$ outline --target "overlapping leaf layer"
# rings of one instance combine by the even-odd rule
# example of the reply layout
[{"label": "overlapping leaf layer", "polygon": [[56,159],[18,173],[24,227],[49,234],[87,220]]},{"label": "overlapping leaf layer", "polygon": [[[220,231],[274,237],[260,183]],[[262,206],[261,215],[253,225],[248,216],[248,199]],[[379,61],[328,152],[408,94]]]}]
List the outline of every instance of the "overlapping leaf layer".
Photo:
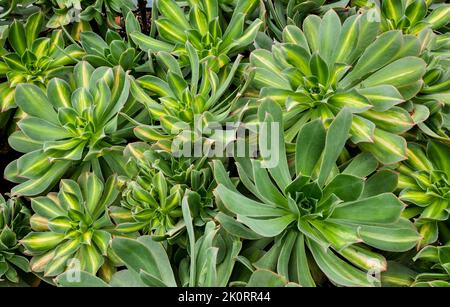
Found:
[{"label": "overlapping leaf layer", "polygon": [[158,287],[295,286],[311,287],[320,286],[450,286],[450,5],[444,1],[424,0],[307,0],[152,0],[0,0],[0,164],[4,177],[0,185],[0,284],[109,287],[124,286]]}]

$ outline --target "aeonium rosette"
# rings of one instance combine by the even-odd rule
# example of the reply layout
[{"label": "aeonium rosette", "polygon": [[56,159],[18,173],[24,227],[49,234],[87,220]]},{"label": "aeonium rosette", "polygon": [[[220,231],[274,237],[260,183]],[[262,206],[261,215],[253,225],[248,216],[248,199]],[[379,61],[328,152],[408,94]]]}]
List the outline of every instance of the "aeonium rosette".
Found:
[{"label": "aeonium rosette", "polygon": [[59,191],[50,193],[46,196],[32,198],[31,205],[35,213],[30,220],[32,231],[19,242],[26,248],[25,254],[33,256],[30,265],[32,271],[47,277],[55,276],[71,268],[77,268],[95,275],[103,266],[102,277],[108,280],[109,272],[114,271],[115,258],[109,247],[112,237],[115,233],[113,224],[108,215],[108,207],[114,203],[119,195],[120,183],[115,175],[110,177],[105,182],[92,173],[83,173],[77,181],[66,179],[61,180]]},{"label": "aeonium rosette", "polygon": [[371,152],[381,163],[390,164],[406,159],[406,141],[401,135],[412,128],[416,123],[411,114],[399,105],[415,96],[422,87],[426,64],[419,56],[419,40],[412,36],[404,36],[401,31],[389,31],[378,35],[380,24],[370,19],[368,13],[350,16],[342,23],[338,16],[333,10],[329,10],[322,18],[312,14],[304,20],[302,28],[290,25],[283,29],[283,41],[272,46],[271,50],[257,49],[251,53],[249,70],[254,72],[253,86],[259,93],[258,97],[269,98],[283,106],[286,142],[293,142],[301,128],[307,123],[319,118],[324,122],[335,117],[341,109],[346,108],[354,114],[351,129],[351,141],[364,150]]},{"label": "aeonium rosette", "polygon": [[[326,128],[320,119],[313,120],[302,127],[297,138],[294,168],[288,164],[284,143],[273,149],[271,157],[278,157],[276,163],[271,163],[264,154],[258,159],[238,159],[236,164],[240,178],[245,188],[236,187],[228,177],[223,165],[215,162],[215,177],[219,184],[214,194],[224,205],[221,209],[225,215],[219,218],[228,223],[221,224],[232,234],[239,234],[248,240],[259,240],[258,255],[253,261],[254,267],[278,273],[286,279],[304,286],[315,286],[323,274],[334,284],[344,286],[373,286],[379,284],[379,280],[367,272],[381,272],[387,269],[387,261],[379,251],[404,252],[413,248],[420,238],[413,224],[400,215],[406,206],[392,193],[397,185],[397,177],[394,172],[386,170],[375,172],[378,163],[369,152],[358,155],[345,165],[338,166],[336,162],[350,135],[353,114],[345,107]],[[275,102],[265,101],[259,106],[258,115],[261,123],[282,125],[282,110]],[[283,141],[283,132],[281,128],[277,136]],[[260,134],[260,139],[269,138],[270,134]]]},{"label": "aeonium rosette", "polygon": [[16,104],[27,114],[18,124],[20,130],[12,134],[9,139],[10,147],[25,154],[9,164],[5,170],[5,178],[18,184],[12,190],[13,194],[30,196],[39,194],[51,188],[65,175],[70,175],[75,178],[83,171],[93,171],[100,177],[114,173],[125,174],[124,163],[122,156],[123,146],[127,137],[132,137],[132,125],[118,116],[128,101],[129,83],[127,75],[121,67],[102,67],[95,69],[86,62],[80,62],[75,66],[73,76],[74,81],[72,85],[61,79],[55,78],[50,81],[45,91],[35,85],[21,84],[17,86],[15,97]]}]

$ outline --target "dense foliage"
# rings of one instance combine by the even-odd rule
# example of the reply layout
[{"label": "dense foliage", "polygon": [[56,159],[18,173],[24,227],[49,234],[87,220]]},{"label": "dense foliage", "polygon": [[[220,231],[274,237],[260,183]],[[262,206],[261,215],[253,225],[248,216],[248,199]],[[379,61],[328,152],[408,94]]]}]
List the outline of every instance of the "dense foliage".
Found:
[{"label": "dense foliage", "polygon": [[336,1],[314,0],[152,0],[0,0],[0,167],[4,175],[0,185],[0,286],[113,286],[188,287],[217,286],[450,286],[450,5],[440,0],[358,0]]}]

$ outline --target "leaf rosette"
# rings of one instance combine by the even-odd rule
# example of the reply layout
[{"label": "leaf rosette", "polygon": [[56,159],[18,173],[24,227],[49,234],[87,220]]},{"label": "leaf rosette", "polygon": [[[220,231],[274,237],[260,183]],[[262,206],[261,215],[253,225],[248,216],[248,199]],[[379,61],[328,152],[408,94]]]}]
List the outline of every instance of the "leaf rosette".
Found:
[{"label": "leaf rosette", "polygon": [[18,21],[13,22],[5,33],[5,41],[7,36],[7,45],[0,49],[0,92],[0,111],[5,112],[17,106],[14,102],[14,95],[16,86],[21,83],[25,83],[34,84],[44,89],[51,78],[57,76],[62,77],[72,70],[73,65],[81,58],[84,53],[82,49],[73,44],[65,47],[65,44],[62,30],[54,31],[50,37],[38,37],[43,27],[44,15],[40,12],[36,12],[30,16],[25,24]]},{"label": "leaf rosette", "polygon": [[218,73],[212,70],[207,62],[200,62],[198,53],[188,41],[185,46],[189,52],[190,69],[184,71],[174,56],[166,52],[160,52],[155,56],[158,62],[164,69],[159,76],[147,75],[131,80],[131,92],[133,97],[144,105],[153,120],[150,124],[142,123],[137,125],[133,132],[139,139],[151,143],[159,143],[161,147],[173,153],[179,153],[200,141],[204,144],[217,144],[223,149],[234,140],[231,134],[222,133],[225,124],[239,119],[242,112],[240,97],[251,81],[249,80],[237,85],[234,84],[235,76],[243,56],[238,56],[233,65],[222,68]]},{"label": "leaf rosette", "polygon": [[83,173],[77,181],[66,179],[61,180],[59,192],[50,194],[32,199],[32,208],[35,213],[30,220],[32,231],[20,241],[25,248],[27,254],[33,256],[30,264],[32,272],[41,273],[46,277],[57,276],[72,266],[95,275],[103,265],[111,267],[111,262],[106,260],[115,259],[109,250],[109,245],[114,233],[114,225],[108,215],[108,207],[115,201],[119,194],[118,180],[116,176],[109,177],[105,183],[92,173]]},{"label": "leaf rosette", "polygon": [[417,287],[450,287],[450,248],[447,242],[447,244],[443,246],[428,246],[423,249],[415,256],[413,260],[418,263],[419,271],[412,286]]},{"label": "leaf rosette", "polygon": [[47,2],[45,6],[54,13],[47,23],[47,28],[58,28],[78,21],[87,22],[94,21],[101,26],[105,25],[110,28],[116,29],[120,29],[120,25],[115,20],[116,17],[124,16],[131,10],[136,9],[136,4],[134,1],[124,0],[48,0]]},{"label": "leaf rosette", "polygon": [[414,119],[400,104],[416,96],[424,84],[422,79],[426,69],[426,64],[420,57],[419,42],[417,38],[403,35],[400,31],[389,31],[378,35],[379,23],[372,21],[368,14],[349,16],[342,25],[338,15],[330,9],[323,18],[313,15],[308,16],[303,23],[303,30],[295,26],[287,26],[283,32],[283,42],[274,44],[271,51],[263,49],[254,50],[250,57],[250,70],[254,73],[253,85],[260,93],[260,97],[272,99],[283,106],[287,142],[293,142],[303,125],[317,118],[321,118],[323,122],[334,118],[344,106],[354,114],[351,129],[351,141],[364,150],[371,152],[381,163],[390,164],[406,159],[406,142],[400,135],[411,129],[415,124]]},{"label": "leaf rosette", "polygon": [[0,196],[0,282],[7,280],[16,283],[20,280],[18,271],[25,272],[29,272],[29,264],[28,259],[22,256],[19,241],[21,239],[30,231],[29,220],[31,214],[29,209],[25,207],[20,199],[12,198],[5,200],[1,194]]},{"label": "leaf rosette", "polygon": [[4,173],[8,180],[18,183],[12,190],[13,194],[30,196],[39,194],[53,187],[55,183],[65,175],[72,174],[75,178],[83,171],[95,171],[98,177],[107,176],[112,173],[126,174],[122,153],[126,137],[130,136],[132,126],[126,121],[117,117],[126,105],[129,93],[129,79],[121,67],[110,68],[102,67],[95,69],[86,62],[82,61],[75,66],[73,76],[74,80],[73,87],[67,82],[61,79],[55,78],[50,81],[45,91],[35,85],[27,84],[18,84],[15,95],[15,102],[27,115],[18,122],[19,129],[9,137],[9,144],[16,150],[25,154],[8,165]]},{"label": "leaf rosette", "polygon": [[232,56],[236,56],[240,50],[244,49],[253,42],[263,21],[257,19],[247,26],[248,16],[257,5],[259,1],[255,0],[239,0],[234,9],[233,14],[228,24],[221,19],[220,0],[191,0],[185,7],[180,7],[178,2],[173,0],[157,0],[154,21],[158,35],[156,39],[137,31],[131,33],[132,40],[144,51],[154,53],[163,51],[180,55],[183,65],[189,64],[187,45],[188,40],[198,52],[200,60],[207,59],[210,67],[217,69],[222,67],[229,63]]},{"label": "leaf rosette", "polygon": [[446,221],[448,220],[450,211],[450,168],[449,163],[450,149],[447,145],[434,141],[429,141],[426,148],[414,143],[408,143],[408,160],[400,164],[397,169],[399,173],[399,183],[398,188],[400,191],[399,198],[408,203],[414,205],[409,207],[405,212],[405,216],[409,218],[417,218],[416,223],[419,229],[422,239],[420,243],[420,247],[437,242],[439,234],[439,228],[443,227],[444,233],[449,232],[444,229],[448,228]]},{"label": "leaf rosette", "polygon": [[[317,267],[332,283],[343,286],[375,286],[380,282],[366,272],[375,271],[380,272],[386,270],[386,260],[377,250],[396,252],[408,251],[417,244],[419,236],[413,224],[400,215],[406,206],[393,194],[397,184],[396,173],[387,170],[375,172],[378,164],[371,154],[365,153],[358,155],[345,165],[338,168],[336,162],[349,136],[352,123],[352,114],[345,107],[326,129],[319,118],[304,125],[299,134],[296,145],[295,170],[290,169],[283,144],[273,149],[272,156],[278,156],[278,164],[265,168],[269,161],[264,156],[260,159],[238,159],[236,164],[241,181],[250,194],[240,192],[227,177],[226,171],[220,163],[215,163],[215,172],[218,185],[215,194],[230,215],[235,216],[235,220],[228,218],[223,226],[233,234],[240,233],[242,237],[254,240],[259,236],[272,239],[261,242],[261,257],[253,260],[253,266],[259,269],[267,269],[283,276],[288,280],[304,286],[314,286],[318,277]],[[282,123],[282,109],[274,102],[266,101],[260,107],[258,114],[261,123]],[[279,138],[283,141],[283,132],[279,130]],[[263,139],[269,135],[260,134]]]},{"label": "leaf rosette", "polygon": [[210,168],[205,163],[206,157],[198,160],[185,158],[174,158],[169,153],[152,149],[147,143],[131,143],[125,150],[125,155],[128,161],[127,168],[135,169],[133,177],[126,183],[120,207],[111,207],[111,216],[118,224],[117,230],[124,233],[133,233],[138,231],[144,234],[150,234],[161,239],[170,238],[173,242],[183,229],[185,225],[182,219],[181,202],[185,195],[193,213],[196,226],[201,226],[213,216],[213,196],[212,192],[215,185]]}]

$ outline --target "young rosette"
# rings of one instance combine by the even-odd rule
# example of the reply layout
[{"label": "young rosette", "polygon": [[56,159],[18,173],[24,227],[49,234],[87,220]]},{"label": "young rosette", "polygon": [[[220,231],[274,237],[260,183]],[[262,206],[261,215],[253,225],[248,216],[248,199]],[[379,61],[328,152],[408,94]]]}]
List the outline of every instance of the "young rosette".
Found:
[{"label": "young rosette", "polygon": [[126,269],[115,273],[108,284],[101,279],[89,273],[81,271],[79,280],[75,281],[70,276],[71,272],[63,273],[56,278],[57,285],[69,287],[76,286],[115,287],[119,286],[142,287],[174,287],[179,286],[188,287],[224,287],[234,280],[233,272],[242,246],[240,239],[225,232],[212,222],[206,224],[204,234],[196,239],[194,234],[187,207],[183,211],[189,234],[189,255],[181,260],[178,271],[171,262],[173,256],[162,242],[158,242],[153,236],[141,236],[136,239],[116,237],[112,240],[112,249],[126,267]]},{"label": "young rosette", "polygon": [[427,61],[430,63],[424,76],[424,85],[418,95],[410,101],[407,109],[417,120],[417,129],[410,132],[418,132],[416,138],[419,140],[427,138],[450,144],[450,139],[448,134],[450,130],[450,96],[448,90],[450,90],[450,67],[447,58],[450,58],[450,48],[447,57],[443,56],[435,56],[431,55],[427,56]]},{"label": "young rosette", "polygon": [[135,10],[138,2],[126,0],[96,0],[92,1],[80,0],[49,0],[47,4],[50,9],[53,9],[54,14],[50,18],[46,26],[49,28],[58,28],[77,21],[77,24],[80,20],[83,24],[94,20],[97,25],[116,29],[120,29],[120,25],[117,23],[116,18],[121,16],[125,16],[128,11]]},{"label": "young rosette", "polygon": [[16,283],[20,281],[18,271],[29,272],[29,264],[28,259],[22,256],[20,252],[21,248],[19,242],[30,230],[29,222],[30,214],[31,216],[29,209],[25,207],[19,199],[11,199],[5,200],[1,194],[0,197],[0,282],[7,280]]},{"label": "young rosette", "polygon": [[403,35],[401,31],[389,31],[378,35],[380,24],[373,20],[369,13],[353,15],[347,18],[343,24],[334,10],[330,10],[321,18],[315,15],[310,15],[304,20],[302,29],[292,25],[285,27],[283,31],[283,42],[273,44],[271,51],[259,48],[250,55],[250,69],[254,74],[253,86],[259,91],[261,97],[270,98],[283,106],[287,142],[292,142],[304,124],[319,118],[324,122],[335,117],[341,109],[346,108],[354,114],[351,129],[351,141],[364,150],[371,152],[382,164],[391,164],[406,159],[406,142],[400,135],[409,130],[416,124],[413,117],[399,105],[415,96],[421,89],[426,66],[425,61],[419,58],[419,40],[412,36]]},{"label": "young rosette", "polygon": [[141,172],[134,180],[128,181],[122,195],[121,207],[115,207],[111,208],[111,216],[118,225],[116,229],[118,232],[127,233],[133,233],[139,231],[144,234],[151,234],[162,237],[167,236],[168,232],[175,229],[179,220],[182,215],[181,210],[181,200],[184,192],[180,185],[170,185],[161,171],[154,174]]},{"label": "young rosette", "polygon": [[381,23],[381,31],[387,31],[396,29],[404,31],[404,33],[416,35],[426,28],[430,28],[437,31],[445,27],[450,21],[450,5],[439,1],[421,0],[410,1],[404,0],[382,0],[380,8],[376,2],[366,0],[366,6],[377,9]]},{"label": "young rosette", "polygon": [[50,81],[45,91],[34,85],[28,84],[18,84],[15,96],[16,104],[28,115],[17,123],[20,129],[9,137],[9,144],[17,151],[24,153],[20,158],[10,163],[5,170],[5,178],[18,184],[12,190],[12,194],[31,196],[37,195],[53,187],[56,182],[65,175],[70,175],[75,179],[83,171],[95,171],[97,175],[106,177],[113,173],[126,174],[122,157],[123,147],[127,136],[132,135],[129,123],[117,117],[127,101],[129,90],[129,82],[126,74],[120,66],[112,68],[102,67],[95,69],[86,62],[82,61],[75,66],[73,75],[74,86],[61,79],[55,78]]},{"label": "young rosette", "polygon": [[419,239],[417,231],[412,223],[400,215],[406,206],[393,194],[397,184],[396,174],[391,171],[376,171],[377,163],[371,154],[365,153],[356,156],[344,165],[337,166],[337,161],[349,137],[352,124],[352,113],[346,108],[339,112],[326,129],[321,119],[313,120],[302,127],[297,138],[294,170],[288,166],[284,141],[266,149],[269,140],[276,138],[283,140],[283,130],[274,128],[282,124],[282,109],[274,102],[264,101],[258,111],[260,124],[268,126],[260,131],[260,145],[261,159],[238,159],[236,164],[241,181],[248,191],[244,192],[233,185],[220,163],[215,163],[215,172],[218,185],[215,194],[225,208],[224,213],[237,219],[226,219],[228,226],[223,224],[230,233],[237,234],[253,240],[259,237],[269,238],[263,240],[258,248],[262,256],[251,259],[255,268],[269,270],[279,274],[289,281],[305,286],[314,286],[321,278],[320,271],[334,284],[342,286],[373,286],[380,283],[370,272],[380,272],[386,269],[386,260],[378,250],[397,252],[407,251],[414,247]]},{"label": "young rosette", "polygon": [[378,10],[371,14],[378,14],[381,21],[381,32],[399,30],[406,34],[404,38],[413,42],[415,36],[421,43],[415,47],[420,53],[421,58],[427,62],[427,70],[423,78],[424,83],[419,93],[409,101],[402,105],[411,115],[418,129],[412,130],[409,134],[418,135],[417,139],[430,138],[450,143],[447,133],[449,129],[449,98],[448,91],[450,87],[450,68],[448,62],[450,55],[449,43],[450,38],[446,32],[446,26],[450,21],[450,4],[422,0],[412,1],[401,1],[390,0],[381,2],[381,9],[373,3],[369,4]]},{"label": "young rosette", "polygon": [[[80,34],[80,43],[86,53],[83,59],[96,67],[105,66],[113,67],[120,65],[125,71],[130,70],[136,70],[140,72],[149,72],[151,71],[149,63],[140,64],[145,52],[135,50],[136,49],[133,42],[124,40],[120,35],[120,34],[112,30],[107,30],[104,40],[100,35],[92,31],[85,31]],[[129,12],[126,17],[126,26],[127,34],[133,31],[140,31],[140,24],[132,12]]]},{"label": "young rosette", "polygon": [[21,83],[29,83],[44,87],[50,79],[56,76],[63,76],[72,70],[72,66],[84,54],[83,50],[74,44],[65,48],[65,44],[62,30],[54,31],[50,37],[38,37],[43,27],[44,15],[40,12],[36,12],[30,16],[25,24],[15,20],[9,27],[5,34],[7,34],[7,42],[4,49],[0,47],[0,85],[0,111],[4,112],[15,107],[14,98],[14,92],[17,85]]},{"label": "young rosette", "polygon": [[77,181],[66,179],[61,180],[59,192],[50,194],[32,199],[31,204],[32,208],[35,213],[30,220],[31,226],[33,231],[20,241],[25,248],[25,253],[33,256],[30,264],[32,272],[41,273],[46,277],[51,277],[60,274],[70,267],[79,269],[95,275],[103,265],[110,265],[106,260],[111,257],[108,249],[115,227],[108,215],[108,207],[113,204],[119,194],[118,180],[115,176],[109,177],[105,183],[93,173],[83,173]]},{"label": "young rosette", "polygon": [[239,55],[233,64],[222,69],[217,72],[213,71],[208,63],[199,60],[199,54],[188,41],[186,47],[190,64],[185,70],[173,55],[166,52],[159,52],[155,57],[164,69],[158,76],[146,75],[131,81],[131,90],[132,96],[146,107],[152,119],[152,124],[143,123],[137,126],[134,131],[138,138],[149,143],[160,142],[166,148],[179,153],[200,140],[213,144],[218,148],[224,148],[231,140],[215,131],[233,118],[238,118],[239,111],[238,106],[240,97],[250,83],[246,81],[235,86],[233,82],[236,72],[243,57]]},{"label": "young rosette", "polygon": [[244,49],[253,42],[263,22],[257,19],[247,26],[249,14],[258,6],[259,0],[238,0],[232,16],[227,25],[221,17],[221,5],[219,0],[210,0],[188,1],[187,5],[180,7],[179,2],[174,0],[157,0],[154,12],[155,24],[158,31],[157,39],[137,31],[130,34],[133,41],[143,50],[150,53],[165,52],[175,53],[180,56],[180,60],[185,65],[189,63],[188,54],[185,44],[189,41],[199,54],[201,60],[207,60],[209,67],[213,70],[224,66],[230,62],[230,58],[237,55],[239,51]]},{"label": "young rosette", "polygon": [[[429,141],[426,148],[418,144],[412,143],[408,143],[408,159],[400,164],[396,170],[399,172],[399,181],[398,188],[400,191],[399,198],[411,205],[405,212],[405,216],[409,218],[416,218],[415,222],[419,229],[422,239],[420,243],[420,247],[433,243],[437,241],[444,243],[449,239],[448,222],[450,210],[450,146],[434,141]],[[439,228],[443,231],[443,237],[439,237]]]},{"label": "young rosette", "polygon": [[417,287],[450,287],[450,246],[448,242],[443,246],[428,246],[421,250],[413,259],[419,269],[419,271],[412,286]]},{"label": "young rosette", "polygon": [[[309,14],[321,15],[330,9],[334,10],[345,17],[356,13],[355,7],[348,7],[348,1],[330,0],[315,0],[311,1],[297,0],[268,0],[264,2],[267,12],[267,22],[268,28],[278,40],[282,40],[282,33],[284,28],[288,25],[299,25]],[[357,1],[359,4],[361,1]]]},{"label": "young rosette", "polygon": [[127,166],[134,174],[132,178],[126,181],[120,208],[115,206],[111,208],[111,216],[118,225],[117,230],[123,233],[133,233],[137,231],[144,234],[150,234],[161,239],[174,238],[184,229],[181,210],[181,201],[185,194],[193,212],[196,225],[201,226],[213,216],[213,196],[212,191],[215,185],[211,170],[206,163],[206,157],[198,160],[186,158],[175,158],[166,152],[153,149],[146,143],[131,143],[126,148],[124,154],[128,161]]}]

